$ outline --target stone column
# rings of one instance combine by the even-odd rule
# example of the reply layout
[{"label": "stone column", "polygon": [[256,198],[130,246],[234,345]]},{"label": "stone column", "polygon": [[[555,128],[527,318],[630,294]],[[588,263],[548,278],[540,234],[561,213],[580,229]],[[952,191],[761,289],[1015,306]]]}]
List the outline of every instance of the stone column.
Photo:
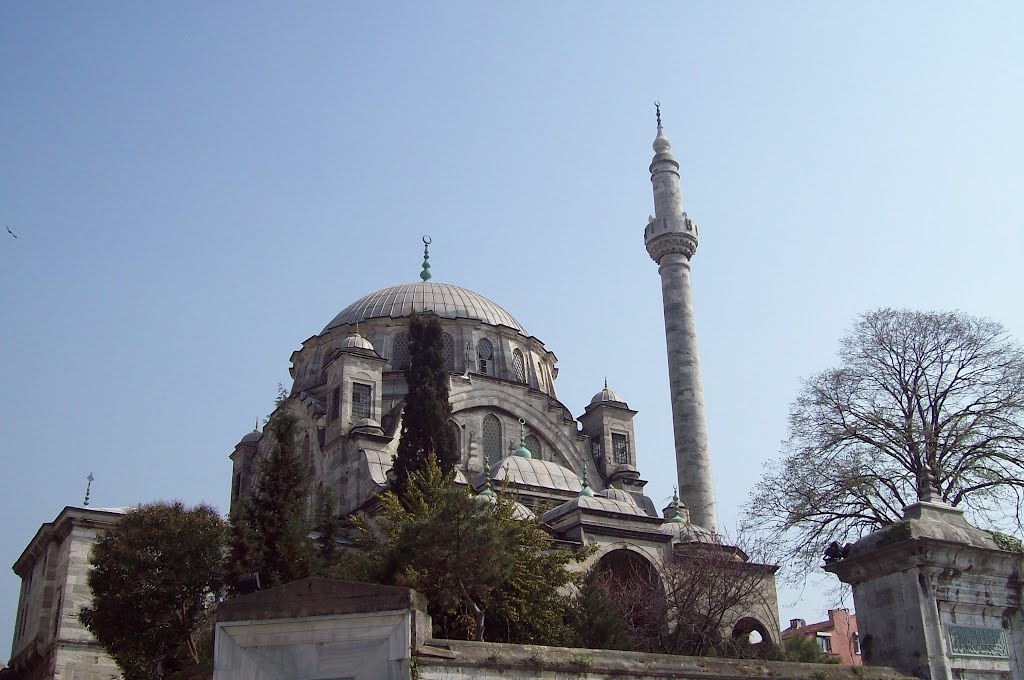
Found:
[{"label": "stone column", "polygon": [[670,153],[671,145],[662,128],[659,114],[658,134],[654,144],[655,156],[650,168],[657,216],[651,217],[645,231],[645,243],[650,256],[658,264],[661,277],[679,495],[689,510],[691,522],[717,533],[716,509],[708,448],[708,442],[690,280],[690,260],[697,248],[697,225],[683,212],[679,184],[678,163]]}]

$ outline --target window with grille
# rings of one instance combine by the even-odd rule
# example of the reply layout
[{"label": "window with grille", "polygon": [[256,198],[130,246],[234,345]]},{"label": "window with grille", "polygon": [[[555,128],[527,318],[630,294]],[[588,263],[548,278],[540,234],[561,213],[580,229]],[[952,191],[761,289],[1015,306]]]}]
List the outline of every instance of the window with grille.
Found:
[{"label": "window with grille", "polygon": [[442,336],[442,357],[444,369],[449,372],[455,372],[455,345],[453,337],[445,332]]},{"label": "window with grille", "polygon": [[854,654],[859,655],[861,654],[861,649],[860,645],[859,636],[857,633],[854,633],[852,639]]},{"label": "window with grille", "polygon": [[340,416],[340,387],[337,387],[332,390],[328,410],[328,416],[330,421],[333,421]]},{"label": "window with grille", "polygon": [[525,443],[527,448],[531,453],[533,458],[542,459],[542,446],[538,437],[532,434],[525,436]]},{"label": "window with grille", "polygon": [[525,362],[523,354],[519,349],[515,349],[513,353],[513,372],[515,380],[521,383],[526,383],[526,377]]},{"label": "window with grille", "polygon": [[404,333],[399,333],[394,338],[392,346],[391,359],[391,365],[393,370],[404,370],[408,367],[410,362],[409,339],[408,334]]},{"label": "window with grille", "polygon": [[484,418],[482,432],[482,437],[484,453],[489,464],[494,464],[503,458],[502,453],[502,431],[501,424],[497,417],[493,415],[489,415]]},{"label": "window with grille", "polygon": [[352,416],[353,420],[371,417],[371,386],[358,383],[352,383]]},{"label": "window with grille", "polygon": [[627,435],[612,433],[612,443],[615,462],[621,464],[629,463],[629,449]]},{"label": "window with grille", "polygon": [[493,344],[485,338],[480,340],[477,347],[477,351],[479,364],[479,372],[486,375],[494,375],[493,366]]}]

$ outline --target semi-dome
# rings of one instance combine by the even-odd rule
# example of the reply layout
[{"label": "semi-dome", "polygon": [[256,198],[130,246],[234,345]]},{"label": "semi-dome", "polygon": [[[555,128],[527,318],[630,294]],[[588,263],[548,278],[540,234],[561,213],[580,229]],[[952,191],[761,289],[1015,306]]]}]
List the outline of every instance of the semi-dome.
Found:
[{"label": "semi-dome", "polygon": [[431,312],[442,318],[475,320],[491,325],[509,327],[525,335],[523,327],[503,308],[479,294],[457,285],[428,282],[398,284],[369,293],[345,308],[325,327],[324,332],[340,326],[377,318],[401,318],[417,313]]}]

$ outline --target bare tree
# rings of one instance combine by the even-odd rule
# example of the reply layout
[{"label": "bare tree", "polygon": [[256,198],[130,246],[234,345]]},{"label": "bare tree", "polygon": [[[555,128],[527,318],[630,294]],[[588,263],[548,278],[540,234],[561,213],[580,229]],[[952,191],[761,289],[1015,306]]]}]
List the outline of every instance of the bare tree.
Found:
[{"label": "bare tree", "polygon": [[917,501],[939,501],[966,508],[991,525],[1012,519],[1019,529],[1021,493],[1024,488],[1024,352],[998,323],[957,312],[933,313],[883,309],[861,315],[839,351],[840,366],[808,378],[791,408],[783,458],[773,464],[754,491],[744,524],[768,535],[782,548],[784,558],[805,574],[818,563],[824,549],[834,541],[841,544],[901,518],[904,506]]},{"label": "bare tree", "polygon": [[[597,573],[590,585],[604,591],[603,598],[623,627],[629,643],[621,646],[639,651],[696,656],[762,656],[771,649],[770,629],[778,630],[773,575],[777,567],[752,561],[740,548],[708,543],[691,543],[677,546],[676,553],[658,574],[647,568],[635,566],[627,571],[605,571]],[[762,635],[763,645],[750,645],[748,634],[756,630]]]}]

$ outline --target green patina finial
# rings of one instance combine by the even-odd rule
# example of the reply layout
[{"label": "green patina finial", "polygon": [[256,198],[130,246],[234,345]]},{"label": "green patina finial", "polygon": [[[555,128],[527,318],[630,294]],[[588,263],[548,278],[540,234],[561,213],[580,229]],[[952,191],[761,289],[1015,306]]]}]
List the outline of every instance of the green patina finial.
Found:
[{"label": "green patina finial", "polygon": [[667,521],[672,522],[680,523],[684,521],[681,515],[678,492],[677,487],[673,486],[673,499],[671,505],[672,511],[670,516]]},{"label": "green patina finial", "polygon": [[425,235],[421,238],[424,244],[424,259],[422,265],[423,268],[420,274],[420,278],[425,282],[431,279],[428,248],[432,241],[429,236]]},{"label": "green patina finial", "polygon": [[520,447],[514,453],[515,456],[527,458],[532,458],[532,454],[526,446],[525,441],[525,419],[521,418],[519,419],[520,427]]},{"label": "green patina finial", "polygon": [[585,459],[581,458],[582,468],[583,466],[582,486],[579,496],[588,496],[592,497],[594,493],[589,484],[588,477],[588,467]]}]

